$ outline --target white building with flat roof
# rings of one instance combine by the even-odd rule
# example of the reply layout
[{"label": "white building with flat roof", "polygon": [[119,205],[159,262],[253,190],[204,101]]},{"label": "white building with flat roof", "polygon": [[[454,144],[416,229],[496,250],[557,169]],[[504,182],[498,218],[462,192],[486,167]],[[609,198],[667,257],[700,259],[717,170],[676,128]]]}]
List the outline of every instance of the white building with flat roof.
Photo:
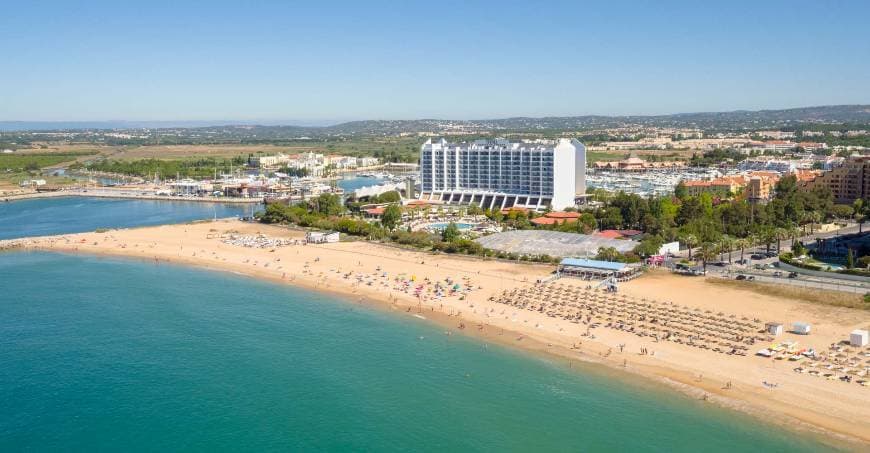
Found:
[{"label": "white building with flat roof", "polygon": [[549,206],[553,209],[560,210],[574,205],[576,196],[586,194],[586,150],[584,145],[575,139],[562,139],[548,143],[518,143],[500,139],[475,141],[471,143],[450,143],[443,139],[437,140],[429,139],[422,145],[420,165],[421,177],[421,199],[456,203],[475,204],[485,208],[503,208],[516,206],[534,209],[543,209]]}]

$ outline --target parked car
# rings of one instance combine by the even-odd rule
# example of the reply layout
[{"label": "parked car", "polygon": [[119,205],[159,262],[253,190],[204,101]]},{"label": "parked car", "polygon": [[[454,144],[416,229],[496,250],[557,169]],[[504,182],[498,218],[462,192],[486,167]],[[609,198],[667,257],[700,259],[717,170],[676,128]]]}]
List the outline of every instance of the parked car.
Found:
[{"label": "parked car", "polygon": [[744,258],[745,259],[738,260],[736,262],[735,260],[736,264],[745,265],[749,263],[749,260]]},{"label": "parked car", "polygon": [[738,274],[735,278],[737,280],[746,280],[747,278],[747,276],[742,274]]},{"label": "parked car", "polygon": [[769,251],[771,252],[766,252],[764,255],[769,258],[777,257],[778,255],[778,253],[773,251]]},{"label": "parked car", "polygon": [[788,278],[797,278],[799,274],[796,272],[791,272],[788,274]]},{"label": "parked car", "polygon": [[783,273],[781,271],[777,271],[773,273],[773,276],[776,277],[782,277]]},{"label": "parked car", "polygon": [[760,260],[765,259],[765,257],[764,255],[759,253],[754,253],[756,254],[753,254],[749,257],[753,260]]}]

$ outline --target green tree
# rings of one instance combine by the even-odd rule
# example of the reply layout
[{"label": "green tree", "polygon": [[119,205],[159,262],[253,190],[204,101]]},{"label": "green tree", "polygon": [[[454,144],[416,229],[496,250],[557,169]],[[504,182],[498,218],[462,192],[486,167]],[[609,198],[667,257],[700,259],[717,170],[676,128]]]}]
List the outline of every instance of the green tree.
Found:
[{"label": "green tree", "polygon": [[833,216],[840,219],[845,219],[850,217],[854,214],[854,210],[852,206],[844,204],[837,204],[832,207],[830,211]]},{"label": "green tree", "polygon": [[402,211],[399,205],[395,204],[390,204],[385,208],[383,213],[381,217],[381,224],[390,231],[394,230],[401,220],[402,216]]},{"label": "green tree", "polygon": [[719,240],[717,245],[721,253],[728,253],[728,260],[729,264],[732,264],[732,260],[731,253],[735,246],[735,240],[731,237],[727,235],[723,235]]},{"label": "green tree", "polygon": [[688,249],[688,259],[692,261],[692,248],[697,245],[698,241],[697,237],[693,234],[682,234],[680,237],[680,241],[684,243]]},{"label": "green tree", "polygon": [[585,212],[580,215],[580,216],[576,224],[577,232],[584,234],[589,234],[594,231],[596,224],[596,219],[591,213]]},{"label": "green tree", "polygon": [[456,224],[451,221],[442,231],[442,240],[446,242],[452,242],[456,240],[460,237],[461,233]]},{"label": "green tree", "polygon": [[680,180],[674,189],[674,194],[676,198],[682,200],[688,197],[688,191],[685,184],[683,180]]},{"label": "green tree", "polygon": [[708,262],[716,259],[718,255],[718,251],[715,245],[706,241],[705,243],[701,244],[698,252],[698,256],[702,261],[703,270],[706,272]]},{"label": "green tree", "polygon": [[792,252],[793,256],[797,257],[802,256],[807,254],[807,250],[805,246],[799,240],[792,245]]},{"label": "green tree", "polygon": [[613,247],[600,247],[594,259],[605,261],[619,261],[621,255],[617,249]]},{"label": "green tree", "polygon": [[773,233],[777,243],[777,253],[781,253],[781,241],[789,238],[790,232],[785,228],[775,228]]},{"label": "green tree", "polygon": [[468,206],[467,212],[468,214],[473,216],[482,215],[483,213],[483,209],[479,206],[475,204],[472,204]]},{"label": "green tree", "polygon": [[652,256],[657,254],[663,244],[663,242],[661,238],[657,236],[648,236],[641,241],[634,249],[634,253],[640,256],[647,257]]},{"label": "green tree", "polygon": [[338,215],[342,213],[344,208],[341,203],[341,199],[338,195],[327,193],[325,193],[318,196],[315,200],[315,210],[321,214],[326,215]]},{"label": "green tree", "polygon": [[623,218],[619,208],[615,207],[609,207],[599,211],[598,222],[601,229],[615,229],[620,228],[623,224]]},{"label": "green tree", "polygon": [[744,260],[744,256],[746,248],[751,246],[751,243],[749,239],[745,238],[740,238],[742,239],[737,239],[735,242],[735,247],[740,249],[741,255],[740,254],[740,258],[741,264]]}]

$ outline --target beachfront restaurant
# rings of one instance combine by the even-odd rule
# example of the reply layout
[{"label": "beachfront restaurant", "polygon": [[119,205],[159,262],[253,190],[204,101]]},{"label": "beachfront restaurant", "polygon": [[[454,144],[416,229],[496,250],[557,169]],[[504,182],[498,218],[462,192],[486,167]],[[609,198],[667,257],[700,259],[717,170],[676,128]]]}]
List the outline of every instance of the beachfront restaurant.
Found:
[{"label": "beachfront restaurant", "polygon": [[641,274],[641,266],[632,266],[625,263],[576,258],[565,258],[560,263],[558,271],[561,276],[566,276],[577,277],[586,280],[598,280],[610,277],[614,277],[620,282],[630,280]]}]

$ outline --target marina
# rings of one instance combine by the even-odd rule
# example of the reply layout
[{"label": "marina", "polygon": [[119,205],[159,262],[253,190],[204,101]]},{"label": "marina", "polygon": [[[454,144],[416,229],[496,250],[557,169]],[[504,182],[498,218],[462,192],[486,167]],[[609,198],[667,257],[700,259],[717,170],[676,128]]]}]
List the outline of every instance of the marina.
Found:
[{"label": "marina", "polygon": [[587,174],[586,178],[589,189],[599,189],[611,192],[622,192],[644,196],[659,196],[673,194],[674,187],[682,180],[711,179],[723,175],[718,169],[690,168],[682,168],[675,170],[654,170],[639,172],[626,172],[590,169]]}]

